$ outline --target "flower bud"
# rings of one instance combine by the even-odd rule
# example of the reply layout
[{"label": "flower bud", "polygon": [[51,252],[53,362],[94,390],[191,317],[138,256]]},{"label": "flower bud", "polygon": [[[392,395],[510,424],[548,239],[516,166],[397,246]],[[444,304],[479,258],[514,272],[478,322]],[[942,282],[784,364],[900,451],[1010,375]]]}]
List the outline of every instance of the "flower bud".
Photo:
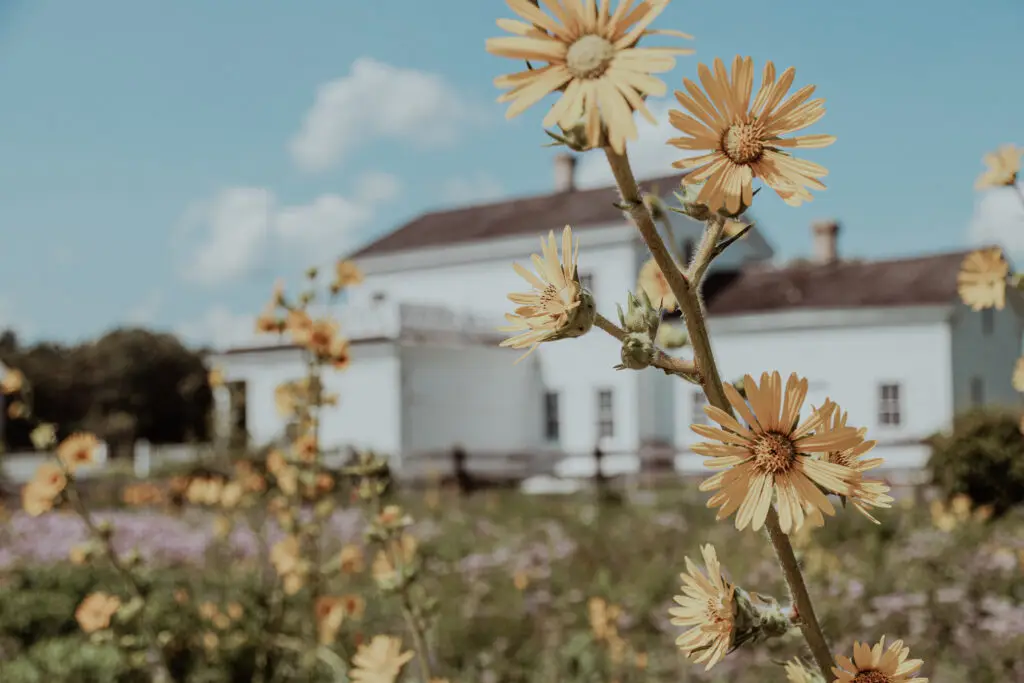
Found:
[{"label": "flower bud", "polygon": [[662,310],[653,306],[646,292],[641,290],[639,297],[631,292],[627,293],[627,312],[623,314],[621,307],[617,306],[620,323],[627,332],[634,333],[645,333],[652,338],[657,336]]},{"label": "flower bud", "polygon": [[618,370],[626,369],[637,370],[649,367],[654,357],[655,351],[654,345],[649,335],[645,333],[629,333],[622,342],[620,356],[622,363],[614,368]]},{"label": "flower bud", "polygon": [[773,597],[750,593],[739,587],[735,588],[735,619],[733,647],[738,648],[748,643],[752,644],[784,635],[795,626]]}]

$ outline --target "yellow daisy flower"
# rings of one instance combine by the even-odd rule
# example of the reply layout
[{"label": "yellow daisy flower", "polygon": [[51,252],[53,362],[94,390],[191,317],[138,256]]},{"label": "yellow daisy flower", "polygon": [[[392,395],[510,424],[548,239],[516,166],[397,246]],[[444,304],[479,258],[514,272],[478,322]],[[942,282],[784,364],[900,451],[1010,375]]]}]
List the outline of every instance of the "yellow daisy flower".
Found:
[{"label": "yellow daisy flower", "polygon": [[1006,279],[1009,273],[1009,265],[1004,259],[1000,248],[993,247],[975,251],[967,255],[962,263],[957,279],[958,292],[963,302],[975,311],[993,307],[1000,311],[1005,307]]},{"label": "yellow daisy flower", "polygon": [[120,607],[121,603],[118,597],[102,592],[96,592],[86,596],[75,611],[75,618],[83,632],[90,633],[108,628],[112,617]]},{"label": "yellow daisy flower", "polygon": [[976,189],[982,189],[1007,186],[1011,186],[1016,183],[1021,166],[1021,159],[1024,154],[1024,148],[1018,148],[1014,145],[1010,144],[1001,146],[994,152],[987,153],[982,159],[988,168],[978,178],[976,182]]},{"label": "yellow daisy flower", "polygon": [[360,645],[352,660],[353,666],[349,673],[349,677],[356,683],[394,683],[401,669],[415,654],[411,651],[401,652],[402,644],[400,638],[384,635],[375,635],[369,644]]},{"label": "yellow daisy flower", "polygon": [[895,641],[886,649],[884,635],[879,642],[873,647],[866,643],[854,642],[853,660],[845,656],[837,656],[836,661],[839,666],[831,669],[836,678],[834,683],[927,683],[927,678],[915,677],[924,662],[918,659],[908,660],[909,648],[904,647],[902,639]]},{"label": "yellow daisy flower", "polygon": [[498,329],[504,332],[515,332],[519,334],[502,341],[501,346],[517,349],[528,348],[527,352],[516,361],[517,363],[530,354],[542,342],[581,336],[592,327],[596,311],[592,295],[581,287],[577,271],[578,243],[573,247],[571,227],[566,225],[562,234],[562,253],[560,261],[554,233],[550,232],[547,241],[541,239],[542,255],[532,254],[532,261],[537,271],[536,275],[517,263],[513,266],[516,272],[534,287],[532,292],[508,294],[508,299],[519,306],[514,313],[504,316],[510,325]]},{"label": "yellow daisy flower", "polygon": [[[825,453],[820,456],[824,461],[849,468],[855,474],[848,482],[850,492],[846,497],[855,508],[876,524],[881,523],[867,511],[869,507],[890,508],[894,499],[887,494],[891,487],[880,481],[863,479],[863,473],[878,467],[885,461],[881,458],[860,459],[873,449],[877,442],[873,440],[863,440],[866,433],[866,428],[860,428],[857,432],[861,442],[849,448]],[[847,413],[837,408],[832,412],[832,418],[823,422],[818,431],[824,433],[847,428]],[[824,520],[820,516],[820,512],[815,509],[813,515],[818,518],[815,522],[816,526],[823,526]]]},{"label": "yellow daisy flower", "polygon": [[701,549],[706,569],[706,574],[689,559],[685,558],[687,572],[680,575],[683,582],[682,594],[673,598],[677,606],[669,609],[672,625],[691,627],[676,639],[676,643],[686,656],[696,663],[707,663],[704,670],[708,670],[725,657],[732,643],[735,620],[734,586],[724,579],[714,546],[706,544]]},{"label": "yellow daisy flower", "polygon": [[827,175],[827,169],[817,164],[792,157],[784,148],[818,148],[830,145],[836,140],[832,135],[806,135],[790,138],[779,137],[805,128],[820,120],[825,112],[822,98],[808,101],[816,86],[806,86],[783,101],[794,79],[795,69],[789,68],[776,80],[775,65],[769,61],[764,68],[760,89],[751,101],[753,82],[752,58],[735,56],[731,77],[721,59],[714,60],[714,71],[702,63],[698,68],[703,91],[690,79],[683,80],[687,93],[676,91],[675,98],[690,114],[674,110],[669,111],[669,122],[686,135],[667,142],[683,150],[711,150],[699,156],[683,159],[672,164],[679,169],[695,169],[683,178],[683,184],[704,183],[695,201],[716,212],[723,208],[735,216],[753,202],[752,180],[758,177],[789,204],[796,205],[812,199],[810,189],[824,190],[826,186],[817,179]]},{"label": "yellow daisy flower", "polygon": [[721,426],[692,425],[693,432],[719,443],[699,443],[692,447],[693,452],[709,457],[704,466],[727,469],[710,477],[699,486],[702,491],[719,491],[708,500],[708,507],[719,507],[718,520],[737,512],[736,527],[741,530],[749,526],[756,531],[763,526],[774,499],[777,504],[781,528],[787,534],[803,525],[807,504],[833,516],[835,510],[818,486],[837,494],[850,495],[849,480],[857,475],[849,468],[810,456],[853,448],[863,440],[856,430],[849,426],[816,433],[820,425],[830,418],[835,405],[830,402],[800,424],[800,412],[807,394],[808,381],[791,374],[783,391],[781,375],[777,372],[762,374],[759,386],[749,374],[744,377],[744,388],[750,406],[732,385],[724,384],[724,390],[732,406],[746,423],[746,427],[724,411],[713,406],[704,406],[705,413]]},{"label": "yellow daisy flower", "polygon": [[675,31],[647,29],[651,23],[669,5],[669,0],[646,0],[634,6],[632,0],[621,0],[613,13],[608,0],[581,2],[577,0],[542,0],[547,14],[529,0],[508,0],[509,7],[524,20],[498,19],[497,26],[514,35],[486,40],[486,51],[498,56],[547,64],[494,79],[496,87],[509,90],[497,100],[512,103],[507,111],[507,118],[515,117],[551,93],[562,90],[562,94],[542,122],[547,128],[557,124],[567,130],[582,122],[589,147],[602,146],[602,123],[607,132],[608,144],[619,154],[624,153],[626,141],[638,139],[632,112],[638,111],[654,125],[656,120],[643,102],[646,96],[663,96],[667,86],[651,74],[667,72],[674,68],[676,55],[692,54],[694,50],[685,48],[640,48],[636,46],[642,37],[658,34],[687,38],[692,36]]},{"label": "yellow daisy flower", "polygon": [[62,441],[58,447],[56,453],[59,460],[69,472],[75,472],[79,466],[95,464],[95,452],[99,445],[97,438],[92,433],[74,433]]}]

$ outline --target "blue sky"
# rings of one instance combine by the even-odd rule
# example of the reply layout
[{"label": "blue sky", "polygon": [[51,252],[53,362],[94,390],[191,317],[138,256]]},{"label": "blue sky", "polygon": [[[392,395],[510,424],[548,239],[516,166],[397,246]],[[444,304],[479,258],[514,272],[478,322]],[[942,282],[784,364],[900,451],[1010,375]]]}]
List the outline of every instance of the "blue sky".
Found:
[{"label": "blue sky", "polygon": [[[126,322],[173,330],[195,340],[231,341],[263,303],[276,276],[288,278],[432,207],[547,191],[552,184],[551,155],[540,127],[544,105],[508,122],[491,79],[519,65],[485,54],[484,39],[501,34],[493,20],[512,14],[499,0],[305,0],[298,2],[103,0],[0,0],[0,273],[0,326],[11,326],[30,339],[81,339]],[[980,196],[972,190],[983,153],[1004,142],[1024,144],[1020,45],[1024,8],[1018,0],[835,3],[816,0],[700,2],[674,0],[658,26],[691,32],[696,55],[682,58],[667,80],[671,89],[696,73],[696,63],[739,53],[797,68],[796,85],[816,84],[829,112],[813,131],[836,134],[837,144],[806,156],[829,167],[828,190],[797,210],[762,192],[755,210],[765,234],[787,259],[810,251],[809,223],[834,216],[844,224],[839,248],[848,256],[879,257],[960,248],[978,240],[1001,242],[1015,254],[1024,253],[1024,211],[1009,190]],[[640,173],[666,174],[675,155],[662,144],[669,130],[647,129],[633,154]],[[602,180],[599,156],[583,161],[580,175],[591,184]]]}]

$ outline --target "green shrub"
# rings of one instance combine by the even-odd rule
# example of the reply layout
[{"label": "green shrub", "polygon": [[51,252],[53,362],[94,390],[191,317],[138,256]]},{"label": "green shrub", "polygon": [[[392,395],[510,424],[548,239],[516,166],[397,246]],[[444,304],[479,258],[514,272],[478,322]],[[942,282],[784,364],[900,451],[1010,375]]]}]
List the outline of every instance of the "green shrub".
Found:
[{"label": "green shrub", "polygon": [[1008,412],[976,411],[957,418],[951,433],[937,435],[931,438],[932,454],[928,465],[933,483],[948,497],[965,493],[976,505],[990,505],[996,515],[1001,515],[1013,507],[1024,502],[1024,437],[1021,433],[1019,416]]}]

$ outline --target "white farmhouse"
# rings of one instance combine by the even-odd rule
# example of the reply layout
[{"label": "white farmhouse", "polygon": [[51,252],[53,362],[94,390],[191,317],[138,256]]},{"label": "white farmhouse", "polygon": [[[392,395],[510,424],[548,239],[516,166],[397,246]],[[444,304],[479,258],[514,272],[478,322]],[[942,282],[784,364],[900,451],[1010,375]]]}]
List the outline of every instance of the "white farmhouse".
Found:
[{"label": "white farmhouse", "polygon": [[[587,457],[599,445],[612,469],[636,469],[639,454],[669,454],[683,470],[701,469],[700,460],[688,454],[692,422],[704,419],[698,387],[656,371],[616,371],[618,343],[597,329],[582,338],[546,344],[516,366],[517,352],[496,347],[502,314],[512,308],[505,294],[529,288],[509,266],[539,250],[539,237],[570,223],[580,242],[580,273],[603,315],[613,319],[648,255],[634,227],[612,203],[618,198],[613,188],[579,190],[574,183],[574,157],[558,155],[553,193],[425,214],[353,254],[367,278],[353,291],[339,317],[353,345],[353,366],[326,381],[343,396],[340,406],[324,418],[324,446],[372,447],[400,459],[463,445],[471,454],[533,454],[551,462],[567,456]],[[918,466],[927,455],[921,439],[950,424],[953,414],[979,403],[1017,404],[1009,376],[1020,351],[1024,311],[1016,297],[1004,311],[971,312],[957,301],[956,276],[964,252],[889,261],[846,261],[837,254],[838,223],[830,222],[813,226],[814,259],[799,265],[773,267],[771,247],[756,228],[713,264],[704,290],[714,347],[726,380],[767,371],[796,372],[809,379],[811,404],[832,397],[879,442],[878,453],[897,466]],[[285,345],[228,350],[213,360],[236,385],[236,420],[257,444],[275,438],[285,428],[274,409],[273,387],[304,373],[298,349]],[[674,212],[670,215],[681,252],[692,251],[704,226]],[[640,184],[670,200],[679,175]]]}]

